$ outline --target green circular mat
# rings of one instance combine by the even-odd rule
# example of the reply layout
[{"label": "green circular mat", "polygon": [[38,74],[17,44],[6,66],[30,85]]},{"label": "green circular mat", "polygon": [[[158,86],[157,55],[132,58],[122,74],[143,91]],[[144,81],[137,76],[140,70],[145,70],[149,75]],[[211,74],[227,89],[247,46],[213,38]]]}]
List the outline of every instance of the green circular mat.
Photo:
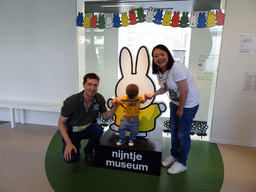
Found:
[{"label": "green circular mat", "polygon": [[[219,150],[216,144],[203,141],[197,141],[193,140],[191,144],[191,148],[188,161],[187,160],[188,167],[187,171],[176,175],[171,175],[166,172],[168,168],[162,167],[160,176],[149,175],[145,174],[96,167],[87,165],[84,160],[84,154],[81,153],[80,160],[72,164],[68,164],[64,162],[62,154],[62,148],[61,135],[58,130],[53,137],[47,149],[45,161],[45,169],[48,180],[54,191],[59,192],[77,192],[81,191],[86,192],[101,192],[105,191],[118,192],[134,192],[138,191],[143,192],[153,192],[164,191],[168,192],[172,191],[177,192],[183,192],[193,191],[197,192],[214,191],[219,192],[223,183],[224,173],[224,168],[222,158]],[[170,137],[163,137],[162,145],[163,149],[162,155],[162,159],[164,159],[168,156],[170,147]],[[87,142],[85,139],[82,143],[81,152]]]}]

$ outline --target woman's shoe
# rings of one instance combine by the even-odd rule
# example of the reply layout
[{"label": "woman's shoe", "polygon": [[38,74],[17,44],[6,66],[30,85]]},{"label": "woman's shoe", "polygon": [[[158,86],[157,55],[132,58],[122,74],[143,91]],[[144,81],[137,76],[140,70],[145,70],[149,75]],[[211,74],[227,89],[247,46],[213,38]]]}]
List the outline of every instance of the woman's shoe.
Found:
[{"label": "woman's shoe", "polygon": [[178,161],[171,155],[168,157],[163,161],[162,160],[162,165],[165,167],[169,166],[175,162]]}]

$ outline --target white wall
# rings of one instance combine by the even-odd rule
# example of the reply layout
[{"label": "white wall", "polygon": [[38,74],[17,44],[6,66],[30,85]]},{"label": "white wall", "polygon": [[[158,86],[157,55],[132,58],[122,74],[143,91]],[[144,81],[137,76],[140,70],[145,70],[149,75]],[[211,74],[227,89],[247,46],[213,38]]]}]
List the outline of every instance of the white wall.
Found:
[{"label": "white wall", "polygon": [[[0,23],[1,29],[0,42],[0,85],[1,89],[0,94],[0,99],[28,100],[60,103],[68,96],[78,91],[78,76],[77,72],[76,7],[76,0],[24,0],[20,1],[12,0],[4,0],[0,2]],[[256,4],[255,0],[227,0],[226,7],[226,16],[223,34],[219,68],[214,103],[214,107],[211,138],[212,142],[252,146],[256,147],[256,126],[255,122],[256,112],[256,96],[244,94],[242,90],[246,71],[256,71],[256,55],[237,55],[238,37],[240,33],[255,33],[256,25],[256,19],[255,14],[256,8]],[[34,112],[26,112],[27,123],[32,123],[56,125],[57,123],[58,114]],[[6,109],[0,109],[0,120],[9,120],[9,111]]]},{"label": "white wall", "polygon": [[[24,100],[61,103],[68,96],[78,91],[77,59],[76,30],[76,0],[5,0],[0,2],[0,23],[1,29],[0,42],[0,89],[0,99]],[[37,115],[42,123],[50,124],[57,122],[55,117],[49,123],[47,115],[43,113]],[[0,109],[0,120],[9,120],[9,111],[5,109]],[[28,122],[35,122],[30,120],[30,113],[26,113]]]},{"label": "white wall", "polygon": [[245,73],[249,71],[256,71],[256,54],[244,55],[246,54],[237,54],[239,34],[252,34],[256,35],[256,19],[255,15],[256,9],[256,0],[227,0],[226,7],[226,11],[222,42],[221,52],[215,97],[214,102],[214,107],[211,138],[210,141],[213,142],[256,147],[256,94],[247,94],[243,91],[243,87],[245,78]]}]

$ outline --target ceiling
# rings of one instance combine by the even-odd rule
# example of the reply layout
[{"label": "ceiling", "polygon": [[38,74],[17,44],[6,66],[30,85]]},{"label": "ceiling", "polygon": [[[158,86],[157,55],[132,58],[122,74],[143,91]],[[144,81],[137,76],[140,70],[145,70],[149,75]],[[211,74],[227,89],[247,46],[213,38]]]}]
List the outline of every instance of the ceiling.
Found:
[{"label": "ceiling", "polygon": [[201,11],[207,11],[211,10],[220,9],[221,7],[221,1],[225,1],[223,0],[186,0],[160,1],[150,0],[152,1],[142,0],[139,1],[135,0],[128,1],[120,0],[92,1],[89,0],[85,1],[85,13],[117,13],[128,12],[133,9],[135,9],[141,7],[145,10],[147,10],[151,7],[155,9],[155,10],[160,9],[167,10],[184,12]]}]

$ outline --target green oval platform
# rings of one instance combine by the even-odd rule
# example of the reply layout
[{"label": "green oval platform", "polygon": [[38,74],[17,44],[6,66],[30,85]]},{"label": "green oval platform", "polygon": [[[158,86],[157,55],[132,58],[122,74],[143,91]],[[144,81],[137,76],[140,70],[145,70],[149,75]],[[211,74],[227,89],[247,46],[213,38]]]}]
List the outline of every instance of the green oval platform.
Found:
[{"label": "green oval platform", "polygon": [[[221,189],[224,177],[224,168],[222,158],[219,150],[216,144],[203,141],[192,141],[191,148],[188,161],[187,160],[188,167],[187,171],[176,175],[170,175],[165,171],[169,168],[162,167],[160,176],[151,175],[103,168],[87,165],[84,160],[84,154],[81,153],[80,160],[72,164],[65,163],[62,156],[62,149],[61,134],[57,130],[51,141],[46,152],[45,165],[46,174],[49,182],[55,192],[77,192],[81,191],[86,192],[102,192],[106,191],[117,192],[145,192],[168,192],[172,191],[177,192],[197,192],[214,191],[219,192]],[[170,137],[162,137],[162,159],[164,159],[168,156],[170,147]],[[82,145],[81,152],[85,145],[87,141],[82,141]]]}]

